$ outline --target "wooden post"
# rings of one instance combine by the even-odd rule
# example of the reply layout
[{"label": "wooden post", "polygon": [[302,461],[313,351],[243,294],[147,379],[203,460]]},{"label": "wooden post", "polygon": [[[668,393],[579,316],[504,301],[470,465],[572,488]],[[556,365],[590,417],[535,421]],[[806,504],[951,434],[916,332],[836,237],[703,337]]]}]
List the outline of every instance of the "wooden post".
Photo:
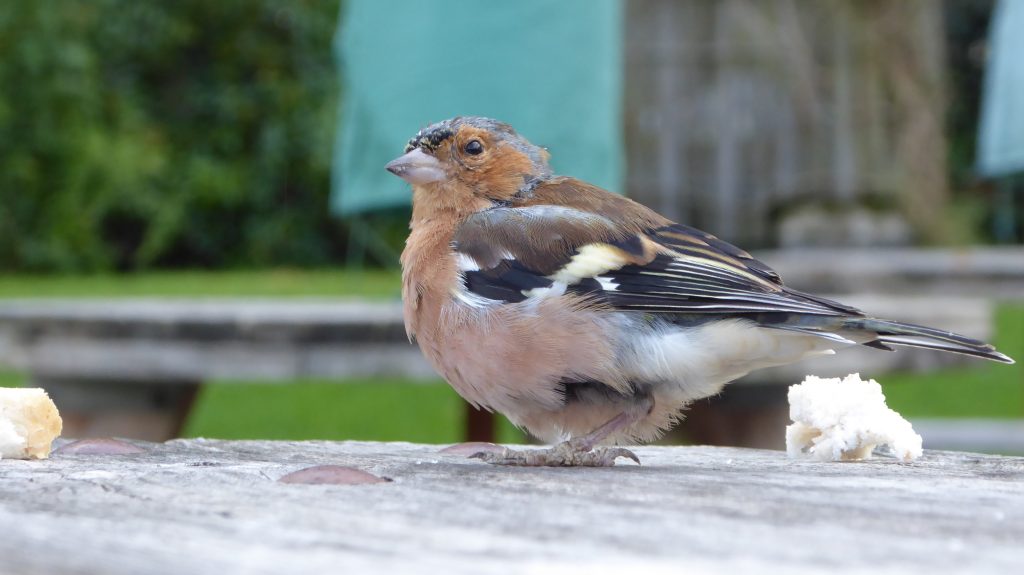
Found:
[{"label": "wooden post", "polygon": [[494,414],[485,410],[478,409],[465,402],[465,440],[468,442],[495,442],[495,421]]},{"label": "wooden post", "polygon": [[63,436],[67,438],[122,437],[152,441],[164,441],[179,437],[195,400],[200,384],[194,381],[149,382],[129,381],[100,381],[87,379],[49,378],[32,376],[31,385],[45,388],[60,409],[64,423]]}]

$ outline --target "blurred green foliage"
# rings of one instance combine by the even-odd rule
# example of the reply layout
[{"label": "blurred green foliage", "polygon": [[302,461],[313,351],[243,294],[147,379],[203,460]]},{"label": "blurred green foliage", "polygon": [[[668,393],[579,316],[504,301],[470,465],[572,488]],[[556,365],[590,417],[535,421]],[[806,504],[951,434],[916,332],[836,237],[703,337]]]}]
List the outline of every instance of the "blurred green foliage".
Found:
[{"label": "blurred green foliage", "polygon": [[36,0],[0,2],[0,221],[0,269],[51,271],[125,270],[161,266],[314,265],[337,259],[343,248],[340,230],[327,215],[330,157],[337,97],[336,76],[330,48],[338,10],[338,0],[176,0]]}]

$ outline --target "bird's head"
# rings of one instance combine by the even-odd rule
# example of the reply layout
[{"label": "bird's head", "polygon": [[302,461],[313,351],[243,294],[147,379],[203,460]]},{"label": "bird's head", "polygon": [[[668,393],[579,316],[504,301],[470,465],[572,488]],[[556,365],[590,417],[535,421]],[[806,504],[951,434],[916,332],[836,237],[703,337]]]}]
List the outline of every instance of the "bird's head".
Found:
[{"label": "bird's head", "polygon": [[518,134],[507,124],[483,117],[457,117],[431,125],[418,132],[406,145],[405,154],[387,164],[386,169],[410,183],[414,189],[416,202],[427,201],[444,204],[466,202],[473,199],[490,203],[510,201],[517,196],[528,195],[537,184],[551,176],[547,151],[534,145]]}]

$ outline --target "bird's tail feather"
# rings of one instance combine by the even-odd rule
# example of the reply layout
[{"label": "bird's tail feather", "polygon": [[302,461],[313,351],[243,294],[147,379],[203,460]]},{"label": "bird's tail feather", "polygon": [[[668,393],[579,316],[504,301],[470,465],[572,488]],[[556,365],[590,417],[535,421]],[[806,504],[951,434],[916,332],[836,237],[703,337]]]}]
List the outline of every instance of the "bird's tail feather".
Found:
[{"label": "bird's tail feather", "polygon": [[990,344],[952,332],[911,324],[881,319],[856,317],[842,319],[842,329],[877,333],[877,338],[864,344],[885,349],[890,345],[907,346],[938,350],[969,355],[1013,365],[1014,360],[998,351]]}]

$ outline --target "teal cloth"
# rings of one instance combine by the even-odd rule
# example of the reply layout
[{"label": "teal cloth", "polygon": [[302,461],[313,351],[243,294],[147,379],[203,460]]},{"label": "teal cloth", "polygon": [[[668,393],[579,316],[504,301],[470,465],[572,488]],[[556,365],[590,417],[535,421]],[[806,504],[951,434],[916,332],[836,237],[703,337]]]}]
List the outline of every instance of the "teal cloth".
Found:
[{"label": "teal cloth", "polygon": [[621,6],[619,0],[518,0],[514,2],[388,0],[350,0],[344,3],[334,47],[342,76],[342,106],[334,159],[332,207],[336,214],[349,215],[409,205],[409,187],[382,167],[401,153],[406,141],[425,125],[456,115],[482,115],[508,122],[533,143],[550,148],[554,172],[579,177],[617,192],[621,186],[623,159],[621,128]]},{"label": "teal cloth", "polygon": [[980,129],[978,139],[977,168],[983,176],[998,177],[1024,171],[1024,0],[1002,0],[997,5],[992,18],[989,37],[989,55],[985,78]]}]

